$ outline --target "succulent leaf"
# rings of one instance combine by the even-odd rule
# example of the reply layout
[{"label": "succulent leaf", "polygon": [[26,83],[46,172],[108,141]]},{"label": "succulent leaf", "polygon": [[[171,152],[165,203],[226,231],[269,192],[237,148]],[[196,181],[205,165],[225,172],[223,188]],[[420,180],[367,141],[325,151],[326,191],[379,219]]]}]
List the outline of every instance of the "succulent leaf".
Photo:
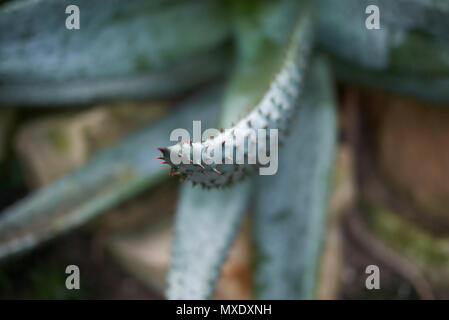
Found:
[{"label": "succulent leaf", "polygon": [[[189,179],[194,183],[198,183],[208,188],[214,188],[229,185],[244,178],[257,168],[257,164],[250,164],[249,154],[250,148],[254,148],[258,154],[260,146],[256,142],[266,138],[265,134],[253,134],[255,129],[278,129],[282,133],[288,129],[289,123],[297,109],[299,97],[302,87],[302,79],[311,46],[312,27],[311,22],[311,8],[306,1],[298,10],[299,16],[290,27],[290,36],[286,47],[277,48],[277,55],[280,51],[284,56],[277,67],[278,72],[269,76],[266,83],[259,81],[259,87],[246,90],[250,100],[240,97],[234,98],[235,103],[238,103],[240,98],[246,101],[254,101],[254,94],[262,88],[268,88],[250,113],[229,129],[222,129],[220,134],[204,141],[181,141],[177,144],[165,149],[163,153],[163,158],[182,179]],[[238,90],[235,83],[242,85],[242,78],[248,81],[258,82],[257,76],[263,78],[264,65],[260,63],[266,58],[273,58],[273,52],[267,49],[266,39],[254,41],[253,45],[259,44],[259,55],[250,58],[242,53],[240,63],[250,65],[244,66],[238,65],[242,71],[236,75],[230,85],[230,90],[235,97]],[[243,147],[244,164],[229,163],[228,155],[236,155]],[[215,152],[221,152],[219,162],[211,159]],[[225,103],[230,104],[233,99],[226,97]],[[250,77],[245,73],[245,69],[249,69]],[[244,32],[247,37],[251,36],[251,32]],[[195,154],[201,156],[195,158]],[[252,31],[256,33],[258,29]]]},{"label": "succulent leaf", "polygon": [[280,150],[279,172],[275,175],[258,177],[258,190],[255,203],[255,215],[253,221],[253,233],[255,249],[255,266],[254,275],[255,297],[259,299],[309,299],[314,298],[317,276],[320,264],[320,252],[326,220],[328,193],[332,180],[332,171],[337,132],[336,121],[336,105],[331,77],[327,63],[321,59],[315,59],[307,76],[302,107],[299,112],[297,125],[292,129],[292,134],[285,140],[289,147]]},{"label": "succulent leaf", "polygon": [[75,2],[80,11],[80,30],[67,30],[65,24],[65,8],[74,1],[66,0],[56,0],[22,1],[7,3],[0,7],[0,103],[28,105],[70,105],[91,103],[99,100],[150,97],[181,93],[224,73],[228,57],[222,45],[229,36],[228,14],[219,1],[177,0],[148,1],[144,0],[125,1],[109,0],[106,5],[103,0],[79,0]]},{"label": "succulent leaf", "polygon": [[201,119],[206,123],[212,124],[218,113],[218,107],[213,103],[221,97],[222,88],[216,88],[206,93],[188,100],[179,111],[123,140],[118,144],[96,154],[82,167],[44,188],[33,193],[0,214],[0,258],[23,250],[32,248],[42,242],[80,225],[95,217],[106,210],[131,197],[146,188],[153,186],[166,177],[165,171],[154,158],[154,151],[157,145],[167,142],[170,130],[189,123],[185,120],[194,117]]},{"label": "succulent leaf", "polygon": [[[411,72],[419,72],[427,78],[432,72],[447,73],[448,68],[447,59],[448,53],[449,7],[445,1],[419,0],[347,0],[343,1],[325,0],[319,0],[317,10],[317,41],[322,47],[336,56],[357,66],[379,71],[388,70],[392,65]],[[365,27],[365,21],[368,16],[365,11],[368,5],[378,5],[380,13],[380,29],[371,30]],[[438,66],[432,66],[438,61]]]},{"label": "succulent leaf", "polygon": [[347,63],[338,59],[332,59],[336,77],[345,82],[352,83],[356,83],[363,86],[375,88],[389,92],[394,92],[403,94],[412,97],[435,103],[439,106],[445,107],[449,102],[449,91],[446,89],[449,88],[449,75],[433,77],[425,77],[413,75],[400,75],[390,72],[369,70],[363,69]]},{"label": "succulent leaf", "polygon": [[216,281],[219,275],[224,261],[240,224],[241,217],[247,207],[250,190],[249,180],[225,190],[212,190],[207,192],[198,188],[194,188],[188,184],[184,184],[181,190],[181,196],[176,214],[175,237],[173,245],[169,272],[167,280],[168,284],[166,295],[169,299],[206,299],[211,297],[214,291]]}]

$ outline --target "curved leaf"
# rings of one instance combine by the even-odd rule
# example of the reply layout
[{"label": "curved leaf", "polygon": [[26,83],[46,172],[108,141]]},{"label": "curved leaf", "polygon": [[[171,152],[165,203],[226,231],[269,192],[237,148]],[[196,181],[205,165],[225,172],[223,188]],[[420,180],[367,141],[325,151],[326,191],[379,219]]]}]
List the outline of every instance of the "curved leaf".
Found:
[{"label": "curved leaf", "polygon": [[[226,96],[226,104],[241,106],[239,112],[244,113],[246,108],[254,108],[242,120],[230,117],[223,124],[229,125],[230,119],[238,122],[214,137],[201,141],[190,143],[179,143],[162,150],[164,160],[172,166],[173,171],[183,179],[188,179],[208,188],[215,188],[232,184],[250,174],[259,167],[250,163],[250,148],[259,149],[256,140],[260,138],[257,129],[278,129],[282,132],[288,130],[291,118],[296,111],[302,87],[303,75],[311,49],[312,19],[311,7],[308,1],[302,2],[303,6],[299,6],[296,1],[283,1],[281,2],[266,2],[272,5],[258,8],[256,17],[243,18],[238,32],[240,47],[239,53],[238,70],[229,85],[234,94]],[[229,164],[228,154],[237,154],[239,147],[242,152],[244,162],[241,166],[235,163]],[[273,24],[277,24],[283,26],[275,31],[264,33],[260,32]],[[210,152],[222,149],[218,161],[209,156]],[[180,164],[173,160],[172,155],[176,156],[175,160],[182,159]],[[200,155],[199,159],[192,159],[195,154]],[[206,161],[208,156],[212,161]]]}]

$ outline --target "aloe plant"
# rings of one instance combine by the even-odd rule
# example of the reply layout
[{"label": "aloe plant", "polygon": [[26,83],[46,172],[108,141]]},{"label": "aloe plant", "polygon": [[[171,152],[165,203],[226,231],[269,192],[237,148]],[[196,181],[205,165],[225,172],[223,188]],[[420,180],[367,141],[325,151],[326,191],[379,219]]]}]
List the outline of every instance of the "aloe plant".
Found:
[{"label": "aloe plant", "polygon": [[[120,1],[78,0],[83,17],[81,29],[71,33],[63,27],[64,9],[71,1],[38,0],[8,1],[0,6],[0,103],[19,106],[54,106],[59,108],[115,99],[175,97],[203,88],[195,96],[182,99],[167,117],[92,157],[85,165],[15,204],[0,215],[0,259],[35,246],[83,223],[167,177],[165,168],[154,159],[160,149],[163,153],[159,157],[170,166],[169,174],[192,181],[182,186],[176,214],[175,233],[166,296],[173,299],[205,299],[211,297],[221,268],[244,213],[253,209],[252,229],[255,253],[253,282],[255,298],[314,298],[327,210],[327,201],[332,182],[333,156],[337,140],[335,80],[352,81],[433,101],[448,102],[449,64],[448,27],[449,7],[444,1],[421,0],[397,1],[322,0],[206,1],[165,0],[153,1]],[[279,169],[276,175],[256,177],[260,163],[249,164],[249,148],[262,148],[254,142],[249,129],[278,129],[280,133]],[[172,145],[168,141],[170,129],[187,128],[192,120],[202,120],[210,127],[223,128],[218,136],[201,141],[185,141]],[[192,160],[194,153],[204,154],[209,150],[222,150],[221,163],[203,162],[173,163],[171,154]],[[364,27],[365,7],[371,4],[380,7],[382,19],[381,30],[369,30]],[[226,163],[226,148],[235,154],[242,147],[245,165]],[[243,145],[237,142],[236,131],[243,132]],[[224,77],[228,78],[227,84],[217,85]],[[212,191],[193,188],[198,184]]]}]

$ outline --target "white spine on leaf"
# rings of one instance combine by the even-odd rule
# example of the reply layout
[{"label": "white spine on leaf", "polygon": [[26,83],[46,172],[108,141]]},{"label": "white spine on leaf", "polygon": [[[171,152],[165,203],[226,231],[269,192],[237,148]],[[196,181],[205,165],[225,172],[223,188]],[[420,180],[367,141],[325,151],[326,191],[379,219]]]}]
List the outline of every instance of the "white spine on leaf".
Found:
[{"label": "white spine on leaf", "polygon": [[[182,141],[170,147],[158,149],[163,153],[162,159],[171,166],[171,174],[180,176],[182,180],[191,180],[194,185],[198,184],[206,188],[214,188],[229,185],[244,178],[260,166],[258,160],[251,156],[255,152],[270,152],[268,145],[265,150],[261,150],[256,141],[268,138],[267,133],[271,129],[278,129],[280,142],[287,132],[292,118],[298,109],[299,99],[302,89],[302,82],[308,57],[310,52],[312,28],[310,12],[304,12],[301,16],[293,31],[281,68],[270,85],[268,90],[255,108],[243,119],[231,128],[222,131],[216,136],[202,142]],[[230,150],[233,156],[243,152],[244,158],[244,163],[238,163],[236,157],[229,157]],[[211,155],[221,150],[220,161],[213,161]],[[262,138],[258,129],[267,129]]]}]

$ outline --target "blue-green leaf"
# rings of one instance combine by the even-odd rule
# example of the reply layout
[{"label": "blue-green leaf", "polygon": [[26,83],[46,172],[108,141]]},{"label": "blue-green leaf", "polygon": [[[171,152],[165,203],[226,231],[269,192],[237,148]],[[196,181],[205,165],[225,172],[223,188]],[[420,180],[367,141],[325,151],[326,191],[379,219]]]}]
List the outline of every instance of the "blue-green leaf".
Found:
[{"label": "blue-green leaf", "polygon": [[[287,131],[289,127],[289,119],[293,117],[301,94],[303,77],[312,46],[312,8],[306,0],[301,7],[296,1],[263,2],[270,5],[258,7],[258,14],[244,15],[238,23],[238,40],[239,38],[237,69],[233,75],[229,87],[229,93],[225,98],[225,111],[227,116],[222,118],[222,124],[228,128],[215,137],[191,144],[182,143],[171,146],[163,154],[164,160],[168,162],[179,176],[210,188],[215,188],[232,184],[255,171],[258,167],[246,161],[242,166],[228,163],[226,154],[222,152],[219,161],[206,162],[199,159],[192,163],[174,163],[170,155],[175,153],[180,157],[188,158],[195,154],[207,154],[207,150],[228,149],[233,154],[237,154],[239,148],[243,150],[243,158],[250,159],[249,150],[252,146],[257,149],[257,144],[249,137],[255,130],[265,128],[270,129],[274,128],[280,131]],[[277,25],[276,31],[268,32],[268,26]],[[245,117],[240,119],[236,116],[247,113]],[[237,141],[243,138],[244,144]],[[242,135],[237,137],[236,131]],[[234,111],[230,112],[231,107]]]},{"label": "blue-green leaf", "polygon": [[0,258],[25,249],[33,248],[41,242],[52,238],[59,234],[82,224],[108,209],[129,198],[146,188],[153,186],[167,176],[168,171],[166,167],[161,166],[155,157],[158,153],[157,148],[164,145],[168,142],[171,130],[178,128],[188,128],[190,119],[194,118],[202,121],[210,126],[217,117],[218,110],[216,102],[221,97],[221,89],[216,88],[202,95],[190,99],[174,113],[162,120],[145,128],[125,139],[118,144],[96,154],[82,167],[56,181],[49,186],[35,192],[0,214]]},{"label": "blue-green leaf", "polygon": [[[44,105],[89,103],[98,100],[118,98],[135,98],[180,93],[224,72],[226,58],[221,46],[229,34],[227,14],[219,1],[177,0],[145,1],[104,0],[22,0],[8,3],[0,7],[0,103],[11,104]],[[69,14],[65,13],[66,6],[78,5],[80,12],[80,30],[66,30],[65,22]]]},{"label": "blue-green leaf", "polygon": [[255,297],[261,299],[305,299],[314,297],[319,266],[321,247],[326,220],[328,193],[332,179],[331,175],[333,166],[334,152],[336,141],[336,107],[332,83],[327,64],[318,58],[314,63],[307,77],[303,103],[298,115],[298,120],[287,139],[284,146],[279,152],[279,168],[277,174],[272,176],[261,176],[258,181],[259,189],[256,199],[255,214],[253,221],[255,252],[255,270],[254,275]]},{"label": "blue-green leaf", "polygon": [[[334,55],[351,63],[368,69],[383,70],[392,69],[396,72],[408,73],[419,73],[427,77],[435,73],[449,73],[448,55],[449,56],[448,36],[449,24],[449,6],[441,2],[429,0],[347,0],[343,1],[325,0],[319,0],[317,19],[317,36],[319,44]],[[369,15],[364,12],[368,5],[377,5],[380,12],[380,29],[369,29],[365,26],[365,22]]]},{"label": "blue-green leaf", "polygon": [[181,196],[176,214],[175,237],[172,251],[168,281],[168,288],[166,294],[169,299],[209,299],[214,291],[216,281],[219,275],[224,261],[237,231],[241,217],[247,206],[249,195],[250,185],[248,181],[225,189],[215,189],[208,191],[193,187],[189,184],[185,184],[181,190]]},{"label": "blue-green leaf", "polygon": [[400,75],[388,72],[368,70],[362,69],[344,62],[338,59],[333,59],[333,65],[336,77],[343,81],[363,86],[376,88],[390,92],[395,92],[442,105],[449,103],[449,75],[438,77],[422,77],[410,75]]}]

